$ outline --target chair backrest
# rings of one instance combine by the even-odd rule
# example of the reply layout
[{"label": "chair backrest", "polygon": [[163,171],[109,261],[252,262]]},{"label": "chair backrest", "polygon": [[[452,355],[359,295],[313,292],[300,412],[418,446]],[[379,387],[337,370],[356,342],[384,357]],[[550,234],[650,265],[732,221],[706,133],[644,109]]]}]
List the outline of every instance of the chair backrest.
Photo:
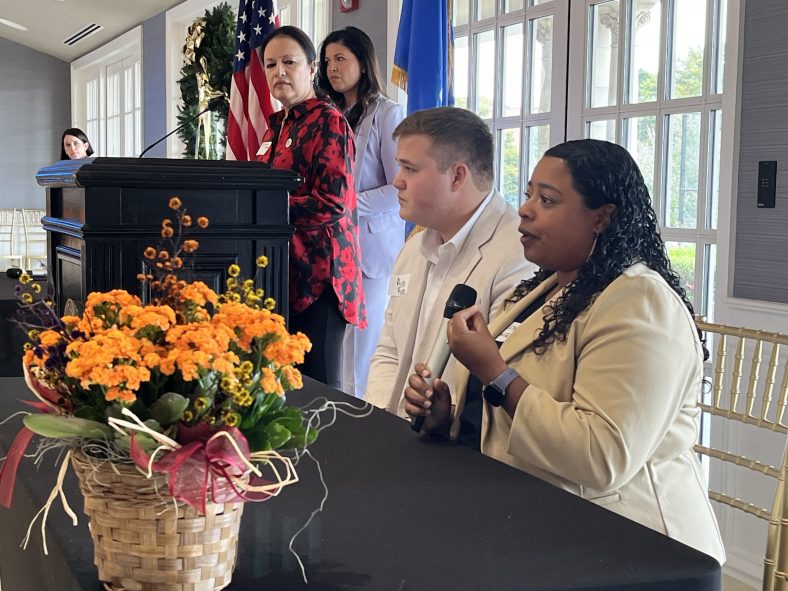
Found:
[{"label": "chair backrest", "polygon": [[[727,420],[749,425],[784,435],[788,435],[788,425],[785,421],[786,403],[788,396],[788,335],[784,334],[713,324],[696,318],[696,324],[706,335],[712,354],[713,371],[710,391],[705,393],[699,405],[704,413]],[[788,448],[784,445],[781,466],[775,466],[731,452],[697,444],[695,450],[712,458],[774,478],[776,482],[774,500],[770,510],[719,491],[709,489],[709,497],[713,500],[769,521],[767,541],[764,562],[763,590],[772,591],[788,591],[788,497],[784,490]]]},{"label": "chair backrest", "polygon": [[41,220],[45,214],[45,210],[41,209],[22,209],[21,213],[24,236],[25,249],[26,269],[33,270],[32,260],[46,261],[47,257],[46,251],[47,237],[42,225]]},{"label": "chair backrest", "polygon": [[0,259],[7,259],[11,261],[11,264],[15,264],[14,261],[18,260],[21,267],[21,257],[16,250],[16,224],[17,210],[12,208],[2,208],[0,211]]},{"label": "chair backrest", "polygon": [[41,220],[45,214],[45,210],[41,209],[28,209],[24,208],[21,210],[22,214],[23,229],[24,228],[26,232],[34,233],[38,231],[43,232],[43,228]]}]

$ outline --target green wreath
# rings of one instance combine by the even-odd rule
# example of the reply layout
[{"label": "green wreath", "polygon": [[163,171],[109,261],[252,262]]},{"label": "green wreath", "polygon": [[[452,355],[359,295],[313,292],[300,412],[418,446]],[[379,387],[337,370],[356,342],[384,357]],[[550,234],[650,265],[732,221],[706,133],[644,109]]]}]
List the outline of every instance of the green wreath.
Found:
[{"label": "green wreath", "polygon": [[[210,118],[210,137],[206,147],[205,139],[201,137],[199,152],[196,157],[200,159],[223,159],[225,150],[225,134],[229,105],[229,96],[231,83],[236,19],[235,14],[227,3],[222,3],[190,25],[183,50],[185,61],[180,71],[181,77],[178,81],[182,102],[177,118],[178,124],[182,124],[197,115],[205,106],[210,98],[223,95],[226,99],[213,113],[209,112],[205,116]],[[185,146],[183,157],[191,159],[195,158],[195,150],[196,137],[201,118],[184,126],[178,133]]]}]

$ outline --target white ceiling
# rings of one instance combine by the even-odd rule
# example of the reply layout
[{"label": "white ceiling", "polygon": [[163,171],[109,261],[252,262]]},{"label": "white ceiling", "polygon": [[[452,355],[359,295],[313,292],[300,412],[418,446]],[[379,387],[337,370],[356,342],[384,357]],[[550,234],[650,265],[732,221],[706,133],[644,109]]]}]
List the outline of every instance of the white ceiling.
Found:
[{"label": "white ceiling", "polygon": [[[183,2],[185,0],[0,0],[0,19],[6,19],[27,27],[29,31],[21,31],[0,23],[0,36],[58,58],[70,62],[101,46],[159,13]],[[64,40],[93,23],[105,27],[96,33],[71,46],[64,44]]]}]

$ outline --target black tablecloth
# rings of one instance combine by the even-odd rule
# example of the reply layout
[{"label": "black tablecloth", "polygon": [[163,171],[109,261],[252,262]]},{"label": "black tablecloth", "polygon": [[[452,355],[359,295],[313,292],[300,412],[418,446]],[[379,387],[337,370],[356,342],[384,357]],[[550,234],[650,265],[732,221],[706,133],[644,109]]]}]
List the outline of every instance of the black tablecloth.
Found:
[{"label": "black tablecloth", "polygon": [[[282,589],[461,590],[523,589],[528,590],[720,590],[720,567],[712,558],[530,476],[463,447],[414,434],[403,420],[377,410],[362,420],[339,416],[311,448],[329,488],[325,508],[293,544],[305,564],[308,584],[303,583],[296,561],[287,548],[293,533],[302,526],[323,495],[316,465],[307,457],[297,467],[301,481],[267,502],[247,505],[243,519],[238,563],[230,590]],[[12,510],[0,509],[0,574],[4,590],[98,591],[103,587],[97,582],[86,518],[81,515],[79,526],[72,528],[57,501],[50,514],[47,528],[50,556],[43,556],[40,532],[36,527],[27,552],[17,547],[33,514],[42,506],[57,477],[53,456],[36,471],[29,460],[21,466]],[[17,398],[29,398],[20,379],[0,377],[0,419],[23,407]],[[289,404],[299,404],[318,395],[358,405],[363,403],[308,379],[304,389],[290,394]],[[0,428],[0,448],[5,452],[21,421],[15,419]],[[65,488],[75,511],[80,512],[81,500],[73,473],[68,475]]]}]

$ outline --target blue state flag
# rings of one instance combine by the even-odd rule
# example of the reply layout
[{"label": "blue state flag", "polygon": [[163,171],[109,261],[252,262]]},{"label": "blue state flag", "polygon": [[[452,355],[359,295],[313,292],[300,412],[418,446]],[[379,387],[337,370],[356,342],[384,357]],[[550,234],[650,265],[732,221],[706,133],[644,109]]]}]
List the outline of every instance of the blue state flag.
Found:
[{"label": "blue state flag", "polygon": [[394,58],[392,82],[408,93],[408,113],[440,106],[450,106],[454,104],[452,74],[453,50],[453,30],[451,22],[450,4],[452,0],[403,0]]}]

